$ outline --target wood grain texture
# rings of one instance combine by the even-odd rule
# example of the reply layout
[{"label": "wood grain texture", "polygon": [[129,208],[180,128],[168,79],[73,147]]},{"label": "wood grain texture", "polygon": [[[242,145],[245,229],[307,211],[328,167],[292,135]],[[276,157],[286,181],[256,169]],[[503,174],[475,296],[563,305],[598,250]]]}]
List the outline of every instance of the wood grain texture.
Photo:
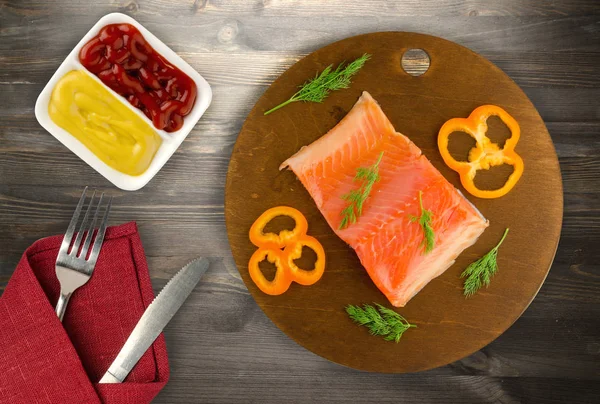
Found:
[{"label": "wood grain texture", "polygon": [[[503,403],[592,403],[600,393],[600,249],[600,135],[600,9],[595,1],[566,0],[558,2],[518,1],[348,1],[344,0],[312,1],[113,0],[56,2],[49,0],[0,0],[0,285],[5,285],[24,249],[36,239],[64,231],[83,185],[105,188],[116,197],[112,224],[137,219],[148,258],[155,287],[158,291],[177,268],[196,255],[212,256],[213,264],[207,277],[166,330],[171,365],[171,380],[156,403],[320,402]],[[331,363],[297,346],[267,319],[244,288],[230,253],[223,216],[223,191],[229,156],[244,118],[270,83],[303,56],[331,42],[354,35],[383,30],[415,31],[440,36],[468,47],[494,62],[521,86],[541,114],[555,143],[563,176],[565,211],[561,238],[555,262],[542,289],[528,310],[505,334],[479,352],[449,366],[418,374],[398,376],[356,372]],[[39,127],[33,115],[34,100],[69,50],[103,14],[121,10],[137,19],[192,64],[213,86],[215,101],[176,154],[149,185],[136,193],[119,192]]]}]

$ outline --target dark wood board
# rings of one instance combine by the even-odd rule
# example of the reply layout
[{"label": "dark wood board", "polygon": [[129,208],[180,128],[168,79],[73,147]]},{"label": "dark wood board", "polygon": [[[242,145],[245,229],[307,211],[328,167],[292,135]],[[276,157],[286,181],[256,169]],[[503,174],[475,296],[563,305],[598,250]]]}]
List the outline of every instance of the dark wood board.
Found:
[{"label": "dark wood board", "polygon": [[[327,46],[302,59],[275,81],[259,100],[243,125],[231,157],[226,185],[225,214],[229,238],[235,260],[244,282],[261,308],[278,327],[302,346],[332,361],[357,369],[391,373],[414,372],[444,365],[469,355],[494,340],[518,318],[535,296],[547,274],[557,248],[562,220],[562,185],[558,162],[551,139],[538,113],[527,97],[511,79],[486,59],[463,47],[443,39],[414,33],[386,32],[353,37]],[[466,117],[476,107],[485,104],[499,105],[515,117],[521,126],[522,136],[516,149],[525,161],[525,173],[513,191],[502,198],[493,200],[470,199],[492,223],[474,247],[465,251],[451,268],[428,285],[399,312],[419,327],[406,333],[399,345],[370,336],[366,329],[354,325],[344,312],[344,305],[375,302],[390,305],[373,284],[354,253],[327,225],[309,195],[291,171],[277,171],[282,161],[329,130],[347,113],[363,90],[368,90],[380,104],[397,130],[412,139],[446,178],[461,190],[457,174],[445,166],[437,150],[437,132],[445,121],[454,117]],[[325,275],[315,286],[303,287],[295,284],[282,296],[269,296],[259,291],[249,278],[246,265],[255,248],[248,240],[248,231],[252,223],[264,210],[277,205],[293,206],[305,214],[309,223],[309,233],[321,241],[326,251],[328,262]],[[354,59],[364,53],[373,54],[372,58],[356,77],[350,89],[336,92],[321,104],[296,103],[265,117],[262,112],[290,97],[302,82],[327,66]],[[488,289],[467,300],[463,297],[459,275],[466,266],[493,247],[507,226],[511,231],[499,254],[500,271]],[[401,68],[401,56],[409,48],[423,48],[431,58],[430,69],[420,77],[409,76]]]}]

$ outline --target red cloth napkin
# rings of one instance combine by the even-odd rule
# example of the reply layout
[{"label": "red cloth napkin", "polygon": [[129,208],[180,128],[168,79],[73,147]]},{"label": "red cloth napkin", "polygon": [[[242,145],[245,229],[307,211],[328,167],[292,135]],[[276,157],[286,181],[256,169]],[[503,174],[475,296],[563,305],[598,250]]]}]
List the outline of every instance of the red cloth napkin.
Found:
[{"label": "red cloth napkin", "polygon": [[62,324],[53,310],[59,296],[59,284],[55,274],[55,263],[62,236],[49,237],[36,242],[26,250],[0,299],[0,403],[81,403],[134,404],[149,403],[167,383],[169,372],[165,340],[162,334],[147,351],[122,384],[101,384],[97,383],[113,361],[144,311],[154,297],[144,253],[135,222],[107,229],[105,241],[92,277],[87,284],[76,290],[70,300]]}]

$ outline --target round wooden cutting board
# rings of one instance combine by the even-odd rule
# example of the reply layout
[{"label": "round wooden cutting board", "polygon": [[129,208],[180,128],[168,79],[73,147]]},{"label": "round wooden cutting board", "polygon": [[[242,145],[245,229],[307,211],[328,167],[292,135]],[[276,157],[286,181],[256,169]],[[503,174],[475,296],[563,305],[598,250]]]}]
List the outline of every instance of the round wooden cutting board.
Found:
[{"label": "round wooden cutting board", "polygon": [[[274,82],[257,103],[244,124],[232,154],[226,184],[225,209],[228,236],[237,266],[246,285],[260,307],[279,328],[301,345],[324,358],[356,369],[395,373],[419,371],[451,363],[480,349],[503,333],[523,312],[539,290],[550,268],[559,240],[562,219],[563,197],[559,166],[552,142],[541,118],[528,98],[508,76],[486,59],[463,47],[443,39],[415,33],[387,32],[356,36],[327,46],[299,61]],[[407,331],[398,344],[369,334],[367,329],[353,324],[343,309],[348,304],[380,303],[392,307],[371,281],[353,250],[335,235],[300,182],[291,171],[279,172],[278,167],[284,160],[334,127],[352,107],[364,89],[377,100],[397,131],[409,136],[445,177],[467,196],[491,223],[476,244],[463,252],[452,267],[431,282],[404,307],[396,310],[418,327]],[[502,107],[519,122],[522,134],[516,149],[525,162],[524,174],[513,190],[503,198],[488,200],[472,197],[461,187],[458,175],[444,164],[437,148],[437,134],[444,121],[454,117],[467,117],[472,110],[483,104],[494,104]],[[269,296],[259,291],[248,275],[247,264],[255,249],[248,239],[249,227],[267,208],[285,204],[298,209],[308,218],[309,233],[323,243],[327,256],[327,267],[321,280],[313,286],[292,285],[282,296]],[[322,103],[293,103],[267,116],[263,112],[289,98],[305,80],[314,76],[328,65],[352,60],[367,52],[373,56],[355,77],[350,88],[334,92]],[[488,287],[467,300],[463,295],[460,274],[469,264],[483,255],[498,242],[507,226],[511,231],[499,251],[499,271]],[[430,68],[422,75],[416,78],[404,72],[401,61],[403,54],[410,48],[424,49],[430,57]],[[466,146],[465,138],[458,136],[457,147]],[[492,177],[504,175],[501,170],[492,172]]]}]

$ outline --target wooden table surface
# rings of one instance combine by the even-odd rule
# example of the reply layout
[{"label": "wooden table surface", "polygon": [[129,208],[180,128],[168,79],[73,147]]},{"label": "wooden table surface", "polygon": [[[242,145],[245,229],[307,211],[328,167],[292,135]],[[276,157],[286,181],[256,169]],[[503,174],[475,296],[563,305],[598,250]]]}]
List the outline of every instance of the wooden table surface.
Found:
[{"label": "wooden table surface", "polygon": [[[551,2],[517,0],[423,1],[342,0],[316,1],[105,0],[100,1],[0,0],[0,256],[0,291],[6,285],[24,249],[38,238],[63,232],[84,184],[105,189],[115,197],[111,224],[137,220],[145,247],[155,290],[159,290],[176,270],[194,256],[209,256],[213,266],[165,332],[170,355],[171,379],[155,403],[305,403],[312,402],[493,403],[578,403],[597,402],[600,393],[600,153],[600,7],[595,0],[571,0]],[[497,64],[522,87],[541,113],[555,144],[563,174],[565,210],[561,242],[549,276],[528,311],[504,334],[484,349],[451,365],[418,374],[390,375],[359,372],[326,361],[298,346],[279,331],[259,309],[244,286],[232,258],[225,231],[223,207],[225,179],[229,157],[244,118],[270,83],[299,58],[329,43],[356,34],[387,30],[413,31],[437,35],[471,48]],[[171,160],[144,189],[134,192],[119,191],[37,125],[33,111],[36,97],[68,52],[103,14],[118,11],[130,14],[175,50],[211,83],[214,93],[213,104]]]}]

